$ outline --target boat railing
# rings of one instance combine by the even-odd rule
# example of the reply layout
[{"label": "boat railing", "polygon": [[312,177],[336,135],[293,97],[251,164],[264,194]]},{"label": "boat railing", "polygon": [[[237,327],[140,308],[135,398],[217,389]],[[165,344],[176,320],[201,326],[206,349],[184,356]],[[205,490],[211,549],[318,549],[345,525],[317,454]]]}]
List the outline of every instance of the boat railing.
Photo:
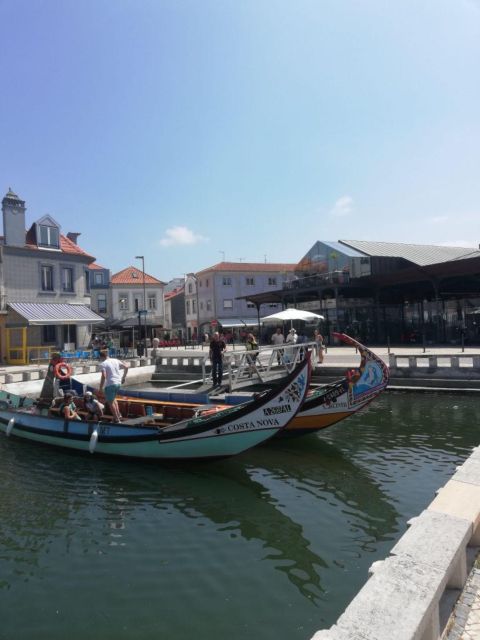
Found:
[{"label": "boat railing", "polygon": [[225,373],[227,374],[229,387],[232,390],[258,383],[267,383],[272,380],[283,377],[292,371],[304,358],[307,350],[311,351],[312,367],[316,366],[318,362],[318,354],[315,342],[259,347],[256,351],[248,350],[227,352],[225,356]]}]

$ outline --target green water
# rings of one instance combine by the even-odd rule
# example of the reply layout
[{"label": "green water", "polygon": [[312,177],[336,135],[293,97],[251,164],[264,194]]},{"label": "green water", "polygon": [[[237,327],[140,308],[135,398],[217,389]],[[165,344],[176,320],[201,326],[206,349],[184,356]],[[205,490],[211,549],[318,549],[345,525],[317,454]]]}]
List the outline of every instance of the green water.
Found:
[{"label": "green water", "polygon": [[319,434],[296,440],[272,442],[236,458],[220,462],[168,467],[82,456],[2,437],[0,443],[0,640],[137,639],[210,640],[214,638],[269,640],[309,639],[317,629],[331,625],[365,581],[370,564],[385,556],[405,530],[407,520],[424,509],[480,439],[475,398],[464,395],[384,394],[370,409]]}]

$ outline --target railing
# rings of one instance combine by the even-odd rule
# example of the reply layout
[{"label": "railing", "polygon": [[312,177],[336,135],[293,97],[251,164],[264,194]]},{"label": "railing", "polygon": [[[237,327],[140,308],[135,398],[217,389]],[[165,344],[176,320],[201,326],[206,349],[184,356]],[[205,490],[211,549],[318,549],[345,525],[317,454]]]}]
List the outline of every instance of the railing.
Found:
[{"label": "railing", "polygon": [[427,375],[430,377],[447,377],[464,378],[480,377],[480,355],[462,354],[451,355],[449,354],[422,354],[405,356],[394,354],[389,354],[389,365],[391,376],[396,377],[419,377]]},{"label": "railing", "polygon": [[[228,383],[230,391],[257,383],[264,383],[282,377],[291,372],[304,357],[307,350],[311,352],[312,368],[318,365],[318,355],[315,342],[310,343],[290,344],[261,347],[254,351],[244,349],[226,352],[224,356],[224,376]],[[179,372],[198,373],[203,384],[208,384],[210,376],[210,364],[209,355],[205,353],[193,357],[171,356],[162,354],[156,361],[156,374]]]},{"label": "railing", "polygon": [[336,270],[336,271],[299,278],[285,283],[284,288],[287,289],[301,289],[322,287],[328,285],[348,284],[350,281],[350,274],[347,272]]}]

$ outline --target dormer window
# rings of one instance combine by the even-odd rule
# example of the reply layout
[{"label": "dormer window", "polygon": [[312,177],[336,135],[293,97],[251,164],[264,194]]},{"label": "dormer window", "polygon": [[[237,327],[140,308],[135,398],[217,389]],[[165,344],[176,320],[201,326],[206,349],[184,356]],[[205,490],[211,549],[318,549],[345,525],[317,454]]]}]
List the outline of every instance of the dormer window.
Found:
[{"label": "dormer window", "polygon": [[132,272],[132,274],[131,274],[133,279],[137,279],[138,278],[138,274],[136,272]]},{"label": "dormer window", "polygon": [[39,248],[55,250],[60,250],[60,225],[50,215],[46,215],[35,222],[35,233],[37,245]]},{"label": "dormer window", "polygon": [[48,247],[59,248],[59,232],[58,228],[46,225],[39,225],[39,246]]}]

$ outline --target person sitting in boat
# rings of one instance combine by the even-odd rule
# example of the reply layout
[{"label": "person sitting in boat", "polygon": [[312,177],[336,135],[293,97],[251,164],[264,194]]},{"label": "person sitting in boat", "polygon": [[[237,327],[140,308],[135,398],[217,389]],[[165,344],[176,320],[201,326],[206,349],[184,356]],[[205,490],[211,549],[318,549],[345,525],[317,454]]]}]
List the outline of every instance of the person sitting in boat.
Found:
[{"label": "person sitting in boat", "polygon": [[73,393],[66,393],[63,398],[63,402],[60,406],[60,415],[64,417],[67,420],[81,420],[81,416],[78,414],[76,406],[73,400]]},{"label": "person sitting in boat", "polygon": [[87,417],[87,421],[97,421],[103,417],[104,405],[98,401],[91,391],[86,391],[84,395],[84,404],[85,410],[88,412]]}]

